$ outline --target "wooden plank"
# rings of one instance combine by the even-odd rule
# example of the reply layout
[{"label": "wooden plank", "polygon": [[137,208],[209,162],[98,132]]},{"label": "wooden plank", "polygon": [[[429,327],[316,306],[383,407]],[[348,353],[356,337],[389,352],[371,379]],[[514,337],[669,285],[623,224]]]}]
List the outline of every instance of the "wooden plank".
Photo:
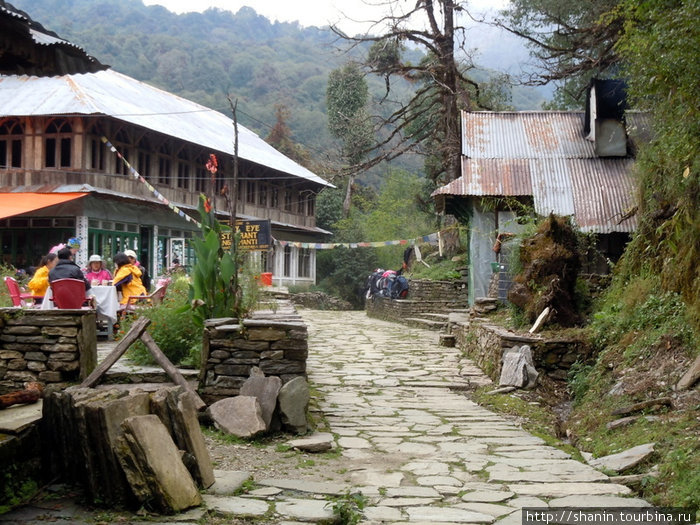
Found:
[{"label": "wooden plank", "polygon": [[105,373],[111,368],[133,343],[140,338],[152,321],[144,316],[134,322],[129,331],[113,350],[105,359],[80,385],[80,387],[94,387]]},{"label": "wooden plank", "polygon": [[175,384],[183,387],[194,395],[195,408],[199,411],[203,409],[206,405],[189,383],[185,379],[179,371],[161,350],[148,332],[143,332],[140,337],[156,361],[165,371]]}]

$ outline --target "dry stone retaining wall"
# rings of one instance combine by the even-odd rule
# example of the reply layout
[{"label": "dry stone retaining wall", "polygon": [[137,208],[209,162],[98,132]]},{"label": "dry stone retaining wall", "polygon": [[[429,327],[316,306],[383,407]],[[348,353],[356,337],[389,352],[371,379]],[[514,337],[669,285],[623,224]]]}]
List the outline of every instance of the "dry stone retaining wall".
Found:
[{"label": "dry stone retaining wall", "polygon": [[23,389],[25,382],[33,381],[45,384],[63,384],[76,381],[85,377],[95,368],[97,359],[96,342],[96,318],[94,312],[83,310],[40,310],[13,308],[1,308],[0,313],[0,394]]},{"label": "dry stone retaining wall", "polygon": [[504,351],[515,346],[527,345],[531,347],[533,360],[537,370],[557,379],[566,379],[568,371],[573,363],[579,360],[584,361],[590,357],[592,350],[589,344],[583,338],[547,338],[537,335],[517,334],[495,325],[489,324],[486,320],[473,319],[467,322],[455,324],[451,329],[456,339],[456,345],[478,364],[481,369],[495,381],[499,380],[501,369],[501,359]]},{"label": "dry stone retaining wall", "polygon": [[365,307],[367,315],[374,318],[397,322],[403,322],[408,318],[415,318],[427,313],[443,313],[469,308],[466,283],[459,281],[446,281],[412,280],[409,283],[409,293],[407,299],[391,299],[383,297],[375,297],[367,299]]},{"label": "dry stone retaining wall", "polygon": [[293,309],[289,307],[277,312],[259,312],[253,319],[245,319],[241,322],[233,318],[211,319],[206,322],[203,336],[202,365],[200,375],[200,396],[209,404],[225,398],[238,395],[241,387],[248,378],[253,367],[258,367],[267,376],[279,376],[283,384],[298,376],[306,378],[306,363],[308,355],[308,339],[307,326]]}]

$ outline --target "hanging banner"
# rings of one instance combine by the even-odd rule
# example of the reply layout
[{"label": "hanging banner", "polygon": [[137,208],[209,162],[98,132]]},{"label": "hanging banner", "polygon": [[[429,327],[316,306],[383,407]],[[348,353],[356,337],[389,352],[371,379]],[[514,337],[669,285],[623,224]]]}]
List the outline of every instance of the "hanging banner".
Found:
[{"label": "hanging banner", "polygon": [[[249,251],[266,251],[272,248],[272,240],[271,229],[269,220],[238,220],[236,223],[236,233],[240,233],[239,248]],[[223,232],[221,235],[222,248],[226,251],[230,251],[233,237],[231,232]]]}]

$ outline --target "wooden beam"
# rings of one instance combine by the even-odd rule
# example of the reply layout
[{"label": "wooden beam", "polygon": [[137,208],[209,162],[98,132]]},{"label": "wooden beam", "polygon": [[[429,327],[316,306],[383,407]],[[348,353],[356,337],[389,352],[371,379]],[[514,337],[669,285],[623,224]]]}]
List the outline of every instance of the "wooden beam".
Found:
[{"label": "wooden beam", "polygon": [[109,370],[126,351],[130,345],[140,338],[152,321],[144,316],[134,322],[129,331],[122,340],[118,342],[114,349],[96,369],[81,383],[80,387],[94,387],[105,373]]},{"label": "wooden beam", "polygon": [[165,371],[175,384],[181,386],[194,395],[195,406],[198,411],[202,410],[206,405],[195,390],[185,379],[179,371],[160,349],[152,337],[148,332],[143,332],[140,337],[156,361]]}]

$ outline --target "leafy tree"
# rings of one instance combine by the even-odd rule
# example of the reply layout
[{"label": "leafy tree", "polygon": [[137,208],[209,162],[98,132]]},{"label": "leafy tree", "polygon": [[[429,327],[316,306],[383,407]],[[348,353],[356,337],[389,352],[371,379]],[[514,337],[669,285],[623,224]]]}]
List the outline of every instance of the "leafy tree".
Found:
[{"label": "leafy tree", "polygon": [[286,106],[277,104],[275,108],[276,122],[266,139],[266,141],[276,149],[289,157],[304,166],[309,167],[311,161],[308,152],[302,147],[294,142],[291,137],[291,131],[287,123],[290,115],[290,111]]},{"label": "leafy tree", "polygon": [[347,177],[345,198],[343,202],[343,216],[347,217],[350,209],[354,176],[358,166],[366,154],[372,140],[372,129],[367,111],[368,87],[358,63],[352,62],[330,72],[326,94],[328,125],[331,135],[340,140],[342,144],[341,150],[343,160],[346,164]]},{"label": "leafy tree", "polygon": [[541,85],[553,82],[560,82],[553,106],[565,108],[572,107],[581,107],[586,87],[593,76],[616,75],[619,71],[620,56],[614,47],[622,33],[624,18],[616,8],[621,0],[512,0],[508,9],[504,11],[498,25],[525,39],[540,67],[540,72],[527,79],[530,84]]},{"label": "leafy tree", "polygon": [[660,275],[665,290],[680,293],[691,311],[695,329],[700,333],[700,205],[700,56],[700,29],[697,24],[700,13],[700,5],[697,1],[677,0],[624,0],[621,11],[626,20],[625,31],[616,48],[625,61],[625,72],[629,79],[629,92],[635,106],[648,112],[653,130],[653,140],[642,146],[638,156],[638,170],[641,193],[639,227],[624,257],[620,277],[624,282],[641,275]]}]

